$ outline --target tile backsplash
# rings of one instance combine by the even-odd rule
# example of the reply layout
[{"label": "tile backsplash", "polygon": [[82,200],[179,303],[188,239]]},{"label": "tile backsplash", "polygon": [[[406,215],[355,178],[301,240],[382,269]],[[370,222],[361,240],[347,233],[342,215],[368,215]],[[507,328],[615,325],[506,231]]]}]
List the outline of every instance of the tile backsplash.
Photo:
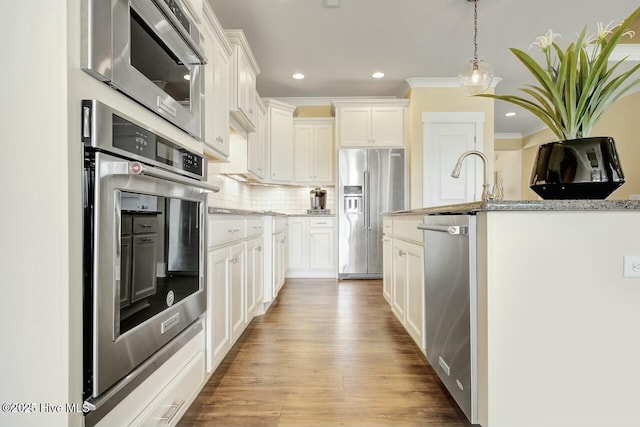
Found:
[{"label": "tile backsplash", "polygon": [[[289,214],[298,214],[305,213],[310,207],[310,192],[313,187],[278,187],[250,185],[216,173],[210,169],[209,174],[209,182],[220,187],[221,192],[209,194],[209,206],[233,209],[256,210],[274,211]],[[335,187],[331,186],[321,187],[327,190],[327,201],[326,208],[335,212]]]},{"label": "tile backsplash", "polygon": [[[252,209],[257,210],[269,210],[289,214],[297,214],[306,213],[307,209],[310,209],[310,192],[313,187],[274,187],[254,186],[252,189]],[[335,212],[335,188],[332,186],[321,187],[327,191],[327,199],[326,208]]]}]

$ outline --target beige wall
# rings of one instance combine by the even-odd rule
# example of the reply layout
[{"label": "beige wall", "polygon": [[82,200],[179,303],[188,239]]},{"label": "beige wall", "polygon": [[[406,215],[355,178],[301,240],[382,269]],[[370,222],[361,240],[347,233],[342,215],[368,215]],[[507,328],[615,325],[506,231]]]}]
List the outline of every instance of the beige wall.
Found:
[{"label": "beige wall", "polygon": [[483,137],[483,151],[488,154],[490,171],[493,169],[494,133],[494,100],[485,98],[469,97],[459,88],[416,88],[411,90],[407,96],[410,100],[409,113],[409,147],[408,151],[410,175],[410,208],[417,208],[422,207],[423,177],[423,135],[422,112],[485,112],[485,119]]},{"label": "beige wall", "polygon": [[[626,96],[619,100],[605,115],[592,131],[592,136],[609,136],[614,137],[626,179],[626,183],[612,194],[608,199],[628,199],[630,194],[640,194],[640,151],[640,92]],[[528,188],[531,171],[538,145],[557,140],[550,130],[546,129],[524,138],[523,142],[522,163],[522,191],[523,199],[528,200],[537,199],[537,195]]]},{"label": "beige wall", "polygon": [[295,113],[295,117],[333,117],[331,106],[298,106]]},{"label": "beige wall", "polygon": [[496,150],[494,158],[494,184],[499,185],[501,180],[503,200],[520,200],[522,196],[521,180],[522,174],[522,150],[504,150],[502,151]]}]

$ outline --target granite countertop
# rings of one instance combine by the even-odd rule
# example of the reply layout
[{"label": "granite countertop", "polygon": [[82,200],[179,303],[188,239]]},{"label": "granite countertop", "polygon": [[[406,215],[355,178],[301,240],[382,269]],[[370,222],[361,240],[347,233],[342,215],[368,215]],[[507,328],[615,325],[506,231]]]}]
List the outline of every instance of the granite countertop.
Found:
[{"label": "granite countertop", "polygon": [[216,215],[220,214],[225,215],[243,215],[248,216],[252,215],[255,216],[287,216],[286,214],[272,211],[245,210],[241,209],[221,208],[209,206],[208,209],[208,214]]},{"label": "granite countertop", "polygon": [[409,210],[392,212],[385,214],[390,216],[413,215],[419,215],[456,214],[475,213],[485,211],[588,211],[611,210],[640,210],[640,201],[636,200],[522,200],[514,201],[508,200],[495,200],[497,201],[475,202],[447,205]]},{"label": "granite countertop", "polygon": [[286,216],[293,217],[335,217],[336,215],[332,213],[328,214],[313,214],[301,213],[299,214],[289,214]]}]

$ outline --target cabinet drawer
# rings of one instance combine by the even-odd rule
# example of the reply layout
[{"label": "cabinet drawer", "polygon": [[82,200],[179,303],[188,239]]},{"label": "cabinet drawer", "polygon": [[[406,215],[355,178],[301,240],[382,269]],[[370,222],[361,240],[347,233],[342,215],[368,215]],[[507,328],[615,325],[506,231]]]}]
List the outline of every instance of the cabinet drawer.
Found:
[{"label": "cabinet drawer", "polygon": [[188,408],[192,397],[198,390],[204,378],[204,353],[201,352],[194,356],[173,380],[169,383],[164,391],[158,399],[151,404],[147,416],[140,420],[135,420],[130,426],[140,426],[144,427],[161,426],[171,426],[175,425]]},{"label": "cabinet drawer", "polygon": [[211,246],[226,242],[245,238],[245,220],[241,218],[232,218],[220,219],[216,218],[209,221],[209,231],[208,229],[209,245]]},{"label": "cabinet drawer", "polygon": [[263,231],[264,225],[262,217],[247,219],[246,226],[246,237],[262,235]]},{"label": "cabinet drawer", "polygon": [[158,219],[156,215],[137,215],[133,217],[133,233],[156,233],[158,229]]},{"label": "cabinet drawer", "polygon": [[423,217],[422,216],[418,217],[395,217],[393,220],[393,235],[400,238],[421,243],[423,242],[423,232],[417,229],[417,226],[423,222]]},{"label": "cabinet drawer", "polygon": [[288,219],[285,217],[274,217],[274,233],[284,232],[286,228],[288,223]]},{"label": "cabinet drawer", "polygon": [[324,217],[322,218],[311,218],[309,222],[309,226],[312,228],[329,228],[333,227],[333,218],[328,217]]}]

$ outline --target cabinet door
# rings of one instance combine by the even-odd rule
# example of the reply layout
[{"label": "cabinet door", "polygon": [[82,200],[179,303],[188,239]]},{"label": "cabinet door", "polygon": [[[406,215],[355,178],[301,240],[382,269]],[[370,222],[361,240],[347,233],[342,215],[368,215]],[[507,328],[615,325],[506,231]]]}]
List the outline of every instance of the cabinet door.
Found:
[{"label": "cabinet door", "polygon": [[121,237],[121,247],[120,278],[120,307],[124,307],[130,304],[131,269],[132,245],[132,239],[131,235]]},{"label": "cabinet door", "polygon": [[205,24],[204,29],[205,43],[205,53],[209,60],[208,64],[204,67],[205,110],[204,121],[204,148],[212,149],[216,155],[229,156],[229,142],[228,138],[229,120],[229,92],[230,64],[229,57],[221,46],[213,31],[209,26]]},{"label": "cabinet door", "polygon": [[407,296],[405,314],[405,328],[412,337],[421,350],[425,351],[424,333],[423,335],[424,323],[424,306],[425,302],[424,297],[423,262],[423,247],[415,244],[406,243],[405,248],[406,254],[405,258],[406,264],[406,290]]},{"label": "cabinet door", "polygon": [[306,218],[302,217],[291,217],[289,220],[288,229],[288,233],[291,238],[291,242],[289,246],[288,257],[288,264],[290,269],[303,269],[308,268],[309,264],[307,247],[308,241],[307,237],[308,229],[308,222]]},{"label": "cabinet door", "polygon": [[333,168],[333,160],[334,156],[333,141],[333,125],[326,125],[318,124],[314,126],[314,147],[312,156],[313,160],[314,180],[315,183],[334,183]]},{"label": "cabinet door", "polygon": [[256,302],[256,308],[258,312],[262,312],[262,308],[258,305],[263,304],[264,296],[264,240],[262,237],[256,241],[255,254],[254,264],[255,286],[256,292],[255,296]]},{"label": "cabinet door", "polygon": [[245,289],[246,283],[244,275],[245,265],[245,245],[242,243],[231,247],[230,258],[230,305],[231,327],[231,336],[232,342],[235,342],[241,333],[245,325],[245,321],[246,317],[244,307]]},{"label": "cabinet door", "polygon": [[245,310],[247,318],[247,324],[253,316],[255,310],[256,304],[256,259],[257,255],[256,250],[257,243],[256,239],[251,241],[247,242],[246,259],[246,285]]},{"label": "cabinet door", "polygon": [[246,106],[246,111],[247,117],[252,124],[256,125],[256,113],[257,115],[256,106],[256,77],[251,68],[249,63],[247,61],[246,76],[246,99],[247,97]]},{"label": "cabinet door", "polygon": [[248,171],[260,178],[264,178],[264,167],[265,157],[264,152],[266,133],[266,122],[265,124],[266,116],[259,108],[256,115],[256,132],[248,133]]},{"label": "cabinet door", "polygon": [[371,119],[372,127],[371,144],[378,146],[404,146],[405,134],[405,121],[404,117],[405,111],[404,107],[391,107],[372,107]]},{"label": "cabinet door", "polygon": [[293,181],[293,167],[294,159],[293,154],[294,150],[293,143],[293,117],[291,112],[270,108],[269,117],[270,122],[269,131],[269,141],[271,153],[270,158],[271,182],[290,183]]},{"label": "cabinet door", "polygon": [[383,296],[387,302],[391,305],[392,303],[392,294],[393,272],[393,245],[392,240],[388,237],[384,237],[383,240]]},{"label": "cabinet door", "polygon": [[371,142],[371,107],[342,107],[338,110],[339,118],[338,133],[340,146],[368,146]]},{"label": "cabinet door", "polygon": [[237,108],[248,117],[248,84],[247,77],[248,79],[249,61],[243,49],[239,47],[236,47],[237,61]]},{"label": "cabinet door", "polygon": [[314,126],[309,124],[299,124],[294,126],[295,130],[294,143],[295,159],[294,163],[295,177],[295,181],[299,183],[308,182],[313,182],[315,173],[314,168]]},{"label": "cabinet door", "polygon": [[404,326],[405,321],[406,288],[406,251],[403,242],[395,240],[393,242],[393,278],[392,309],[394,313]]},{"label": "cabinet door", "polygon": [[229,290],[230,280],[230,257],[228,248],[223,248],[208,252],[208,287],[209,291],[208,296],[207,312],[208,332],[207,337],[208,343],[208,371],[213,370],[223,358],[230,346],[231,340],[230,331],[231,333],[229,312],[230,294]]},{"label": "cabinet door", "polygon": [[309,267],[312,269],[330,269],[334,268],[334,240],[333,236],[334,232],[333,228],[310,228],[309,253]]},{"label": "cabinet door", "polygon": [[133,240],[132,271],[131,301],[133,303],[156,293],[156,258],[157,234],[147,234],[149,235],[135,236]]}]

